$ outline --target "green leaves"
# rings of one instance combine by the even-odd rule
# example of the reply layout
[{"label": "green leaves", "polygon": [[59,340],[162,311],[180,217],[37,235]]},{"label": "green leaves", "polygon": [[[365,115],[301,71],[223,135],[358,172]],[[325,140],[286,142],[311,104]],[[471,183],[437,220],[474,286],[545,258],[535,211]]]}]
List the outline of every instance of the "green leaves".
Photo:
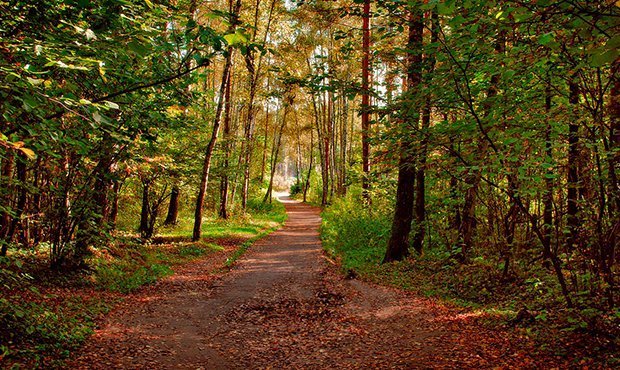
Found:
[{"label": "green leaves", "polygon": [[599,48],[592,51],[590,56],[589,63],[592,67],[601,67],[613,63],[620,55],[620,50],[616,48],[612,49],[603,48]]},{"label": "green leaves", "polygon": [[223,37],[229,46],[233,46],[241,44],[244,44],[248,42],[248,37],[240,30],[236,30],[236,32],[234,33],[224,35]]},{"label": "green leaves", "polygon": [[450,15],[454,13],[456,8],[456,2],[453,0],[447,0],[443,2],[439,2],[437,5],[437,10],[438,14],[443,15]]},{"label": "green leaves", "polygon": [[544,46],[548,45],[552,42],[554,41],[554,36],[552,32],[548,32],[550,33],[541,34],[543,35],[538,36],[538,40],[537,40],[539,44]]}]

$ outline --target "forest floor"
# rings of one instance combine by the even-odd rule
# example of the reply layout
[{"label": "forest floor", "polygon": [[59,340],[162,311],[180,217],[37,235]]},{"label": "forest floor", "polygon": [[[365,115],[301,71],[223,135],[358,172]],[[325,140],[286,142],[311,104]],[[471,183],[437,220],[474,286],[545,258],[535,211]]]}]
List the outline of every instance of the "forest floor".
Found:
[{"label": "forest floor", "polygon": [[288,218],[283,228],[255,243],[230,272],[222,274],[220,268],[225,260],[225,254],[219,254],[185,265],[172,276],[142,290],[121,304],[68,364],[68,368],[181,369],[243,369],[294,368],[313,369],[336,368],[545,368],[562,367],[565,358],[535,356],[531,343],[513,333],[489,329],[482,326],[466,312],[412,294],[343,277],[334,262],[327,259],[322,251],[318,230],[320,223],[319,209],[284,198]]}]

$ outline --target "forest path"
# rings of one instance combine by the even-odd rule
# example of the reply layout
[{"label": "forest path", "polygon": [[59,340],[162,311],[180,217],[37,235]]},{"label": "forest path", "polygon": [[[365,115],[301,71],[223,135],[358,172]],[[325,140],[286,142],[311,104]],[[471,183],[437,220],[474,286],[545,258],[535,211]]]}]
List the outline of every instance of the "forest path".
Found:
[{"label": "forest path", "polygon": [[[323,369],[330,368],[439,368],[474,367],[506,364],[501,346],[489,346],[489,339],[495,337],[495,342],[502,341],[501,337],[467,324],[452,311],[430,301],[401,291],[342,278],[335,267],[323,256],[318,230],[321,221],[319,209],[283,198],[289,217],[283,228],[257,242],[230,273],[219,275],[211,273],[220,262],[208,259],[186,266],[171,277],[149,288],[111,314],[104,326],[93,335],[79,357],[70,363],[70,368],[177,369],[254,369],[277,368]],[[476,344],[475,336],[485,335],[484,343]]]}]

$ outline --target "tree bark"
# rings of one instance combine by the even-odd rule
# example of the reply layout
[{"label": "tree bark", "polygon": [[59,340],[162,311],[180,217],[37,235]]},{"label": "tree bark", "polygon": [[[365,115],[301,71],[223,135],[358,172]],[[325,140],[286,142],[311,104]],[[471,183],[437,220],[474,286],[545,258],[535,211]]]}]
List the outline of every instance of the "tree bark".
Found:
[{"label": "tree bark", "polygon": [[276,136],[274,144],[275,146],[272,151],[271,168],[270,175],[270,179],[267,191],[263,199],[263,203],[269,202],[270,204],[272,201],[272,197],[273,183],[276,169],[276,165],[278,160],[283,132],[286,125],[286,122],[290,107],[293,103],[293,98],[289,96],[285,96],[284,111],[282,119],[282,123],[280,125],[279,130]]},{"label": "tree bark", "polygon": [[174,185],[171,190],[169,203],[167,215],[163,225],[176,225],[178,222],[179,205],[180,195],[180,189],[178,185]]},{"label": "tree bark", "polygon": [[368,205],[370,202],[370,177],[370,146],[369,142],[370,124],[370,93],[369,89],[370,71],[370,0],[364,0],[363,11],[363,42],[362,50],[363,54],[362,65],[362,104],[361,109],[362,129],[361,133],[362,139],[362,192],[364,200]]},{"label": "tree bark", "polygon": [[[415,213],[415,227],[414,236],[412,244],[414,250],[420,254],[422,253],[426,227],[425,223],[426,217],[425,171],[426,167],[428,146],[428,131],[430,127],[432,103],[430,94],[426,99],[422,114],[421,140],[415,183],[416,190],[414,211]],[[439,34],[439,24],[438,15],[435,11],[431,16],[431,43],[437,43]],[[435,64],[435,58],[432,53],[426,57],[427,70],[430,76],[434,72]]]},{"label": "tree bark", "polygon": [[578,200],[580,184],[579,167],[580,154],[579,153],[579,125],[577,121],[578,116],[576,112],[576,106],[579,102],[579,88],[575,80],[576,76],[573,76],[569,82],[569,102],[574,109],[574,113],[568,125],[569,133],[568,139],[569,143],[568,152],[567,198],[567,224],[569,232],[567,240],[567,251],[571,251],[575,249],[579,242],[579,225],[580,221],[578,216],[579,210]]},{"label": "tree bark", "polygon": [[[232,60],[233,48],[229,46],[227,50],[226,58],[222,76],[213,128],[211,137],[206,149],[198,194],[196,200],[192,241],[197,241],[201,239],[202,216],[205,197],[208,183],[212,157],[217,138],[219,132],[220,120],[223,108],[223,104],[225,91],[229,78],[228,78],[232,64]],[[229,29],[230,32],[234,32],[239,21],[238,16],[241,6],[241,0],[237,0],[232,13],[233,20]]]},{"label": "tree bark", "polygon": [[[250,176],[250,171],[251,159],[254,146],[254,131],[255,109],[254,101],[259,80],[261,69],[263,54],[260,54],[257,65],[255,65],[255,55],[252,50],[248,50],[245,56],[245,60],[250,88],[248,103],[248,109],[246,122],[244,128],[244,132],[245,142],[243,148],[244,155],[243,170],[243,177],[241,201],[242,209],[246,209],[249,190]],[[263,43],[265,44],[271,27],[273,11],[277,0],[272,0],[268,16]],[[254,31],[252,41],[255,42],[258,29],[258,21],[260,0],[257,0],[255,11],[254,24]]]},{"label": "tree bark", "polygon": [[[402,124],[403,128],[399,131],[400,137],[400,149],[399,168],[395,209],[391,233],[383,263],[401,260],[409,255],[409,235],[413,218],[413,210],[415,175],[415,158],[413,154],[414,147],[410,133],[406,126],[414,127],[418,125],[420,109],[411,102],[405,101],[403,105],[403,115],[407,121]],[[421,84],[423,31],[424,27],[422,12],[413,4],[409,11],[409,23],[407,67],[407,94],[412,96],[416,88]]]},{"label": "tree bark", "polygon": [[[223,136],[224,143],[223,147],[224,153],[224,158],[223,167],[220,185],[220,200],[219,217],[223,219],[228,219],[228,214],[227,210],[228,206],[228,198],[229,178],[228,174],[229,168],[229,163],[230,141],[231,137],[230,132],[230,114],[231,80],[231,74],[229,74],[225,90],[224,125]],[[243,202],[243,207],[245,207],[245,202]]]},{"label": "tree bark", "polygon": [[149,179],[147,179],[142,181],[143,186],[142,197],[142,203],[141,212],[140,223],[138,231],[139,231],[142,237],[146,237],[149,227],[150,203],[150,198],[149,200],[150,192],[150,185],[151,183]]},{"label": "tree bark", "polygon": [[115,230],[117,221],[119,201],[119,197],[120,191],[122,185],[121,181],[117,179],[113,181],[112,189],[113,193],[113,197],[111,209],[109,218],[110,230]]},{"label": "tree bark", "polygon": [[[543,263],[547,268],[552,257],[551,244],[553,228],[553,194],[554,190],[553,177],[553,169],[550,165],[546,173],[547,175],[545,179],[545,191],[543,195],[543,252]],[[553,163],[553,157],[551,137],[552,128],[548,117],[547,120],[547,126],[545,132],[545,149],[546,161],[549,165]],[[546,114],[549,114],[552,106],[551,83],[550,80],[546,88],[545,107]]]},{"label": "tree bark", "polygon": [[314,141],[314,137],[313,132],[314,131],[310,130],[310,148],[309,152],[310,152],[309,166],[304,185],[303,190],[303,203],[307,202],[307,193],[310,186],[310,180],[313,168],[313,162],[314,154],[313,156]]}]

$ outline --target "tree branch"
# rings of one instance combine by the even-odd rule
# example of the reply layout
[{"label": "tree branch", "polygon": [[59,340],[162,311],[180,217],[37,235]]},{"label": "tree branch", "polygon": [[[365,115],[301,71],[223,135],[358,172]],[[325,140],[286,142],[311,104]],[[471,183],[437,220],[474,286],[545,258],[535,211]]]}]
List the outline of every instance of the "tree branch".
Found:
[{"label": "tree branch", "polygon": [[[144,84],[136,85],[132,87],[119,91],[91,100],[92,103],[97,103],[111,99],[122,95],[141,90],[147,88],[164,84],[172,81],[176,79],[184,76],[202,67],[208,66],[211,62],[207,59],[206,61],[194,67],[189,68],[184,71],[178,73],[159,80]],[[61,117],[67,113],[67,111],[62,111],[46,117],[44,118],[48,120],[51,119],[56,119]]]}]

